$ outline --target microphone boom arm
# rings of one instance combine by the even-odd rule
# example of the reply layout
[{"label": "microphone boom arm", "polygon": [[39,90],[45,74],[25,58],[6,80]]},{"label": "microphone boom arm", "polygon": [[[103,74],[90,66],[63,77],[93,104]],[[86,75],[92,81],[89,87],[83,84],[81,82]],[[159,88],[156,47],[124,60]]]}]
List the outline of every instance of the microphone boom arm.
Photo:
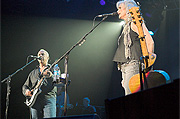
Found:
[{"label": "microphone boom arm", "polygon": [[69,55],[69,54],[75,47],[79,45],[80,46],[86,41],[86,37],[92,32],[93,32],[95,28],[101,24],[108,16],[106,16],[96,25],[87,33],[74,45],[67,51],[63,54],[65,55],[63,55],[50,66],[50,69],[56,64],[62,60],[62,59],[68,55]]},{"label": "microphone boom arm", "polygon": [[65,83],[65,90],[64,105],[64,116],[68,115],[67,114],[67,85],[68,85],[67,81],[68,83],[67,74],[68,71],[67,70],[69,57],[68,56],[73,49],[77,46],[79,45],[80,46],[86,41],[86,37],[92,32],[93,32],[95,28],[101,24],[108,16],[104,16],[102,20],[97,24],[94,26],[93,27],[90,31],[83,36],[80,40],[67,51],[66,51],[64,55],[63,55],[50,66],[49,69],[50,69],[56,64],[62,60],[64,57],[65,59],[65,76],[66,74]]}]

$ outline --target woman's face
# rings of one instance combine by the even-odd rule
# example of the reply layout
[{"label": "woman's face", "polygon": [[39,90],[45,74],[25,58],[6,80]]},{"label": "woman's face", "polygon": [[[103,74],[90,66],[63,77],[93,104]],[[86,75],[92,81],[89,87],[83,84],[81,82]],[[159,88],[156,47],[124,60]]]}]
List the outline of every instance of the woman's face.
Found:
[{"label": "woman's face", "polygon": [[121,19],[126,20],[127,18],[126,7],[124,3],[121,3],[118,7],[117,13],[119,14],[119,19]]}]

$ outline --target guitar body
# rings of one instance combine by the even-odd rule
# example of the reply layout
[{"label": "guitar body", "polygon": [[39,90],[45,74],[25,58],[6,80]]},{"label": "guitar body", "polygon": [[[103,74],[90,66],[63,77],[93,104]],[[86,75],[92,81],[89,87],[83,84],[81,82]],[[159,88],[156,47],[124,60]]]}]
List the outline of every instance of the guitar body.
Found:
[{"label": "guitar body", "polygon": [[25,104],[30,107],[32,107],[34,104],[37,98],[37,96],[43,91],[39,88],[35,88],[32,93],[34,94],[29,98],[27,98]]},{"label": "guitar body", "polygon": [[[168,83],[172,82],[171,81],[169,76],[165,71],[159,70],[152,70],[145,74],[146,76],[146,77],[148,88],[152,88],[158,86]],[[140,82],[140,74],[135,74],[137,75],[132,76],[129,82],[129,88],[131,92],[131,93],[135,93],[139,91],[140,91],[141,87]],[[142,80],[144,84],[144,78],[142,75]]]}]

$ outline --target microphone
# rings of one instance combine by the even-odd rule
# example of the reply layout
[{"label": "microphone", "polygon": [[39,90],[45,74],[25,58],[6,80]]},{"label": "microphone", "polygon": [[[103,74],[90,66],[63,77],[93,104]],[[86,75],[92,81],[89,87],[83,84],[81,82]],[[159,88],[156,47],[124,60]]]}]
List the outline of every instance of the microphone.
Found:
[{"label": "microphone", "polygon": [[30,55],[30,57],[35,58],[41,60],[41,57]]},{"label": "microphone", "polygon": [[97,16],[98,17],[111,16],[115,16],[119,14],[117,12],[113,12],[113,13],[102,14]]}]

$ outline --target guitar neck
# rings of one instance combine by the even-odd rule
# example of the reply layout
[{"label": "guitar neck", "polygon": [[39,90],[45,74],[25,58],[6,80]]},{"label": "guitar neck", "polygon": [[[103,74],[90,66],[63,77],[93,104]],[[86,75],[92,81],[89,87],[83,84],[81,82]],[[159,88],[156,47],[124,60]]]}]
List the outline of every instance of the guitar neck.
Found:
[{"label": "guitar neck", "polygon": [[[36,88],[40,88],[40,87],[45,79],[45,76],[41,76],[43,77],[40,79],[35,87]],[[49,70],[53,67],[51,66],[46,68],[42,71],[41,75],[42,74],[43,74],[44,71]]]},{"label": "guitar neck", "polygon": [[38,82],[38,84],[34,87],[36,88],[40,88],[41,85],[45,79],[45,77],[42,77]]},{"label": "guitar neck", "polygon": [[148,52],[146,41],[143,30],[143,18],[141,16],[140,12],[139,7],[132,7],[129,11],[130,15],[131,13],[132,19],[132,20],[137,27],[138,28],[139,36],[141,47],[142,54],[143,58],[146,58],[142,61],[144,61],[145,67],[146,68],[147,68],[153,65],[155,61],[156,57],[156,56],[151,53]]},{"label": "guitar neck", "polygon": [[141,47],[143,57],[144,56],[149,56],[148,50],[147,49],[147,45],[145,39],[145,38],[142,27],[143,26],[139,27],[138,28],[139,36]]}]

